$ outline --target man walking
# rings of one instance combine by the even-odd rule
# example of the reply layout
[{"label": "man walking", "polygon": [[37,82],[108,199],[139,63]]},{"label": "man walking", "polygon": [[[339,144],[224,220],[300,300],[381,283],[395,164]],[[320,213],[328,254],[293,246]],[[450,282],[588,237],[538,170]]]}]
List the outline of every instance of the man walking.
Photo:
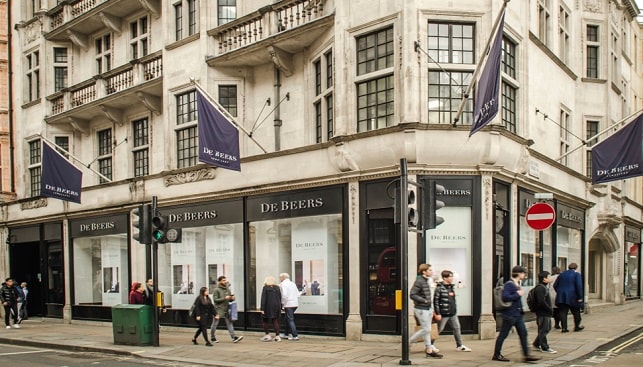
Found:
[{"label": "man walking", "polygon": [[222,316],[226,323],[226,325],[233,342],[236,343],[242,340],[244,336],[236,336],[234,328],[233,321],[229,312],[229,303],[235,300],[235,296],[231,293],[226,276],[219,276],[217,280],[218,282],[217,286],[214,290],[212,295],[216,314],[211,326],[211,343],[219,343],[215,336],[216,329]]},{"label": "man walking", "polygon": [[298,299],[300,292],[295,283],[290,280],[288,273],[281,273],[279,276],[280,280],[281,296],[282,306],[284,310],[286,319],[285,328],[285,336],[290,340],[295,341],[299,340],[298,334],[294,319],[294,314],[298,306]]},{"label": "man walking", "polygon": [[538,334],[533,343],[534,347],[541,352],[555,354],[557,351],[550,348],[547,340],[547,336],[551,329],[551,319],[553,311],[551,303],[551,298],[549,294],[549,284],[552,279],[548,271],[541,271],[538,276],[539,284],[536,285],[533,290],[535,298],[535,311],[538,330]]},{"label": "man walking", "polygon": [[569,332],[567,318],[569,310],[572,313],[574,321],[574,331],[579,332],[585,328],[581,325],[581,310],[584,306],[583,295],[583,289],[581,275],[577,271],[578,266],[575,262],[568,265],[568,269],[560,274],[554,285],[557,294],[556,299],[556,304],[560,311],[562,332]]},{"label": "man walking", "polygon": [[147,279],[145,286],[144,294],[145,304],[150,306],[154,306],[155,301],[154,296],[154,292],[153,279]]},{"label": "man walking", "polygon": [[433,300],[434,300],[434,308],[435,318],[438,322],[438,332],[441,333],[449,322],[450,327],[451,326],[456,343],[456,350],[458,351],[471,352],[471,349],[466,346],[462,343],[460,322],[457,314],[457,310],[453,280],[454,280],[454,273],[448,270],[443,270],[441,274],[443,281],[437,284]]},{"label": "man walking", "polygon": [[501,298],[505,301],[512,301],[512,306],[501,311],[502,323],[500,331],[495,343],[494,353],[492,359],[498,361],[507,362],[511,361],[500,353],[504,342],[512,328],[515,327],[519,337],[524,357],[525,362],[537,361],[541,358],[530,355],[527,340],[527,331],[523,317],[523,311],[521,297],[525,294],[521,287],[521,283],[526,277],[526,270],[520,266],[515,266],[512,270],[511,279],[504,284]]},{"label": "man walking", "polygon": [[413,343],[422,336],[424,340],[426,357],[443,358],[443,354],[439,354],[431,342],[431,324],[433,316],[433,299],[431,295],[431,290],[429,282],[432,281],[433,271],[431,265],[427,264],[420,264],[418,268],[418,275],[410,291],[410,297],[414,303],[414,314],[421,326],[421,329],[414,333],[409,339],[409,343]]},{"label": "man walking", "polygon": [[17,304],[19,299],[19,295],[17,290],[14,286],[14,282],[13,278],[8,277],[5,281],[0,289],[0,300],[4,307],[6,328],[9,329],[12,327],[10,324],[10,318],[13,318],[13,328],[21,328],[18,324],[18,311]]}]

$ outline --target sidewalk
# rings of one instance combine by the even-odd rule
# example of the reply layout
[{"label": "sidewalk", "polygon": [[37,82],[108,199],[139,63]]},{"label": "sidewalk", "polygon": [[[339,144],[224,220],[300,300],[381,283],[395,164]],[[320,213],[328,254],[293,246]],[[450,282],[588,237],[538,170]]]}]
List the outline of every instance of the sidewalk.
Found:
[{"label": "sidewalk", "polygon": [[[232,343],[226,330],[216,330],[220,342],[209,348],[199,339],[200,345],[192,345],[191,339],[195,329],[187,328],[161,328],[160,347],[113,345],[112,324],[91,322],[66,324],[59,320],[34,318],[21,323],[21,329],[0,329],[0,343],[49,348],[60,350],[100,352],[139,356],[148,359],[158,359],[216,366],[249,367],[285,366],[345,367],[398,366],[401,358],[400,338],[387,337],[382,341],[347,341],[341,338],[336,338],[302,335],[300,341],[264,342],[258,340],[264,333],[250,332],[238,332],[246,338],[237,344]],[[551,366],[578,358],[596,349],[607,342],[643,326],[643,301],[631,301],[624,305],[605,307],[583,316],[584,331],[564,333],[553,329],[549,336],[550,345],[557,350],[558,354],[545,354],[534,351],[542,360],[533,366]],[[495,340],[474,340],[464,334],[464,343],[474,350],[470,352],[455,351],[455,343],[451,335],[442,335],[436,344],[446,358],[442,359],[424,358],[422,342],[411,345],[409,358],[413,365],[438,367],[456,365],[460,367],[509,366],[523,365],[518,338],[513,332],[504,343],[503,354],[511,359],[513,363],[504,363],[491,360]],[[528,324],[530,344],[536,334],[534,321]]]}]

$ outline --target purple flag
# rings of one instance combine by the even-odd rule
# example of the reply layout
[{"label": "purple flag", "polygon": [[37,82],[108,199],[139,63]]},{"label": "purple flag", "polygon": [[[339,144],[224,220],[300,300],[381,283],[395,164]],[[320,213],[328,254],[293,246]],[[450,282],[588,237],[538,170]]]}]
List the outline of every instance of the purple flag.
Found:
[{"label": "purple flag", "polygon": [[620,130],[592,148],[591,154],[592,158],[592,184],[618,180],[643,175],[643,114],[640,114],[637,119],[627,125]]},{"label": "purple flag", "polygon": [[80,204],[80,198],[82,182],[82,172],[72,164],[64,157],[47,144],[43,142],[42,149],[41,195],[45,196],[73,202]]},{"label": "purple flag", "polygon": [[240,171],[239,134],[237,128],[205,97],[197,90],[198,129],[199,143],[199,161],[204,163],[223,168],[233,170]]},{"label": "purple flag", "polygon": [[479,79],[477,85],[477,89],[474,106],[474,118],[469,137],[488,124],[498,113],[499,101],[500,70],[502,51],[502,38],[504,26],[504,14],[503,14],[497,30],[496,36]]}]

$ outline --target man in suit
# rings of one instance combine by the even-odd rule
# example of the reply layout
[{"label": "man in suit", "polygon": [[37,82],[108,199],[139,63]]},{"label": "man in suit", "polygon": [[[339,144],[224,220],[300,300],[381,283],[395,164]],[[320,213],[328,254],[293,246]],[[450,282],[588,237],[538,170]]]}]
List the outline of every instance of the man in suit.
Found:
[{"label": "man in suit", "polygon": [[566,271],[561,273],[556,280],[554,287],[556,294],[556,304],[560,311],[562,332],[569,332],[567,320],[568,312],[571,311],[574,319],[574,331],[579,332],[585,328],[581,325],[581,310],[584,308],[582,278],[580,274],[577,270],[578,266],[576,263],[571,263]]}]

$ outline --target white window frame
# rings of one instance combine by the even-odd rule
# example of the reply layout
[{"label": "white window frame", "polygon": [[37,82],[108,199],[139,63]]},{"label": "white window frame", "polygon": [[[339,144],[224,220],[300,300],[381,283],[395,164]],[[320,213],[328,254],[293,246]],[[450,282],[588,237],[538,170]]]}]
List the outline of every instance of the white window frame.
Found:
[{"label": "white window frame", "polygon": [[151,31],[151,27],[150,18],[148,14],[138,17],[134,20],[129,22],[130,40],[130,58],[133,60],[146,56],[150,53],[151,39],[150,41]]}]

